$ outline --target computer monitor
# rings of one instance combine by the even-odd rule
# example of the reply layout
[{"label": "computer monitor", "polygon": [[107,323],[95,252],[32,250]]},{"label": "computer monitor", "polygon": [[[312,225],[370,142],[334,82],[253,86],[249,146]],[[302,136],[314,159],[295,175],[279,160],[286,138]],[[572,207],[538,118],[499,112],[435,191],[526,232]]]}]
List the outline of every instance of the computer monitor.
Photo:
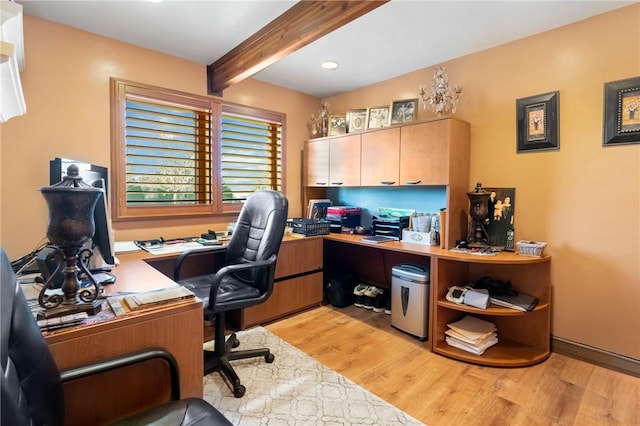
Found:
[{"label": "computer monitor", "polygon": [[56,158],[50,161],[50,185],[58,183],[66,176],[66,172],[69,165],[74,164],[79,167],[79,176],[83,178],[83,182],[97,188],[101,188],[104,192],[97,203],[94,212],[95,233],[92,239],[92,249],[95,253],[89,261],[91,270],[98,269],[107,269],[116,264],[114,245],[114,239],[110,221],[107,198],[108,198],[108,170],[107,168],[84,162],[70,159],[60,158]]}]

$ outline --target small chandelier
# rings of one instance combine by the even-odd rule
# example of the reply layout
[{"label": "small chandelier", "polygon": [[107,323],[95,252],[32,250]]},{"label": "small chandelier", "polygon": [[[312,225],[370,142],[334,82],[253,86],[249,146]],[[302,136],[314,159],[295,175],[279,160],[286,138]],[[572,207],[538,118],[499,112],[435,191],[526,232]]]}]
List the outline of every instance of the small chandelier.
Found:
[{"label": "small chandelier", "polygon": [[453,86],[453,89],[450,88],[448,76],[444,67],[437,67],[432,80],[430,93],[427,92],[427,88],[424,84],[419,86],[419,96],[421,97],[424,109],[427,109],[427,104],[431,105],[434,112],[438,115],[450,111],[455,114],[459,98],[462,93],[462,88],[458,85]]}]

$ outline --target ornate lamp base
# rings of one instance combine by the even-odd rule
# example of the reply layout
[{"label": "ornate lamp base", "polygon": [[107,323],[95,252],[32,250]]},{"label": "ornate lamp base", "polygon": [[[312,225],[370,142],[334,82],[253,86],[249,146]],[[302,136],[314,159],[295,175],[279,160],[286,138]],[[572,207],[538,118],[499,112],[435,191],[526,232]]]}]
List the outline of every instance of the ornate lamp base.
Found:
[{"label": "ornate lamp base", "polygon": [[85,303],[76,301],[67,305],[63,304],[53,308],[42,311],[37,314],[37,319],[39,320],[53,318],[68,315],[85,312],[89,315],[94,315],[100,312],[103,304],[97,300],[96,301]]},{"label": "ornate lamp base", "polygon": [[[98,300],[98,296],[102,289],[84,263],[83,259],[88,258],[86,254],[92,252],[87,249],[82,250],[77,246],[70,247],[59,247],[49,255],[57,260],[58,266],[56,270],[46,282],[40,292],[38,300],[40,305],[44,310],[38,313],[37,319],[45,319],[85,312],[89,315],[94,315],[101,311],[102,303]],[[54,278],[60,268],[64,268],[63,272],[65,277],[61,287],[62,293],[53,291]],[[80,288],[78,274],[81,269],[85,273],[92,285],[86,288]]]}]

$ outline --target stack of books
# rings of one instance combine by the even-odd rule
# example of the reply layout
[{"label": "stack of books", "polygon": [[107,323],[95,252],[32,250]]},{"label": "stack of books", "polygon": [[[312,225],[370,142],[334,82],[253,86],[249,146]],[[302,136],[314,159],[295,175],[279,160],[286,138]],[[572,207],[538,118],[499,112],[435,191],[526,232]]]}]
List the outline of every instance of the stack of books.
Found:
[{"label": "stack of books", "polygon": [[450,328],[444,332],[446,336],[445,341],[449,345],[476,355],[482,355],[490,347],[494,345],[498,342],[496,331],[497,331],[495,324],[469,315],[467,315],[459,321],[452,323],[446,325]]},{"label": "stack of books", "polygon": [[491,296],[490,301],[492,304],[517,310],[524,312],[529,312],[533,310],[538,303],[538,299],[530,295],[520,292],[518,292],[516,296],[504,295],[495,295]]},{"label": "stack of books", "polygon": [[175,286],[146,292],[127,295],[113,296],[108,298],[107,300],[112,310],[116,316],[120,316],[128,314],[134,311],[138,311],[162,307],[168,304],[180,303],[185,302],[189,302],[195,299],[195,294],[188,289],[182,286]]}]

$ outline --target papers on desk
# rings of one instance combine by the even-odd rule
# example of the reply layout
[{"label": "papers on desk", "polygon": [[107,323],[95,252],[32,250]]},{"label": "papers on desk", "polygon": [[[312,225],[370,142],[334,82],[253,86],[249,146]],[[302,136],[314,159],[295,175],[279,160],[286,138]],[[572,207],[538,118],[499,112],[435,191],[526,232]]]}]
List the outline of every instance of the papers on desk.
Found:
[{"label": "papers on desk", "polygon": [[193,249],[204,248],[204,246],[198,242],[180,242],[182,243],[164,244],[156,246],[141,247],[146,251],[154,255],[165,255],[169,254],[180,253],[187,250]]},{"label": "papers on desk", "polygon": [[195,300],[195,294],[188,289],[182,286],[175,286],[152,291],[137,293],[129,295],[117,296],[108,298],[109,305],[116,316],[122,316],[134,312],[161,307],[169,304],[189,302]]},{"label": "papers on desk", "polygon": [[493,323],[468,315],[467,315],[459,321],[448,324],[449,329],[445,331],[445,341],[449,345],[476,355],[481,355],[490,347],[496,344],[498,341],[496,332],[497,328]]},{"label": "papers on desk", "polygon": [[142,249],[137,245],[136,245],[134,241],[121,241],[119,242],[115,242],[114,247],[115,252],[116,254],[133,252],[139,251]]}]

